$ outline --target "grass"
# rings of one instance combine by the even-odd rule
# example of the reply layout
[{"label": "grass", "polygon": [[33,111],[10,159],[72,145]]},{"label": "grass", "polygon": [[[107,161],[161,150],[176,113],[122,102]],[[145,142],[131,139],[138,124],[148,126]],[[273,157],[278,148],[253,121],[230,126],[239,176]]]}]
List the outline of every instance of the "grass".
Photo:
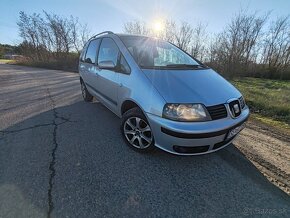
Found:
[{"label": "grass", "polygon": [[257,121],[267,125],[273,127],[281,133],[282,133],[286,134],[290,136],[290,125],[287,123],[282,121],[278,121],[271,118],[265,117],[261,115],[253,113],[250,118],[255,121]]},{"label": "grass", "polygon": [[0,62],[5,63],[11,63],[15,62],[15,60],[5,59],[0,59]]},{"label": "grass", "polygon": [[244,78],[232,80],[232,82],[243,94],[245,98],[247,103],[254,114],[254,118],[259,120],[267,124],[274,126],[279,126],[283,128],[289,128],[290,122],[290,81],[285,81],[265,79],[255,78]]}]

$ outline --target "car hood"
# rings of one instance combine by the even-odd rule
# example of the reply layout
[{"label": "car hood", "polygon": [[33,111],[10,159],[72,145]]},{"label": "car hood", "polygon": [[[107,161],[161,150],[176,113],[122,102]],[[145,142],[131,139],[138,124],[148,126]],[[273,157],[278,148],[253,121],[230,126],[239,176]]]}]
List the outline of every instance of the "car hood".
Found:
[{"label": "car hood", "polygon": [[237,98],[241,96],[240,92],[232,85],[220,75],[211,69],[191,70],[160,70],[144,69],[142,70],[165,100],[166,102],[171,103],[201,103],[207,106],[215,105],[225,103],[232,98]]}]

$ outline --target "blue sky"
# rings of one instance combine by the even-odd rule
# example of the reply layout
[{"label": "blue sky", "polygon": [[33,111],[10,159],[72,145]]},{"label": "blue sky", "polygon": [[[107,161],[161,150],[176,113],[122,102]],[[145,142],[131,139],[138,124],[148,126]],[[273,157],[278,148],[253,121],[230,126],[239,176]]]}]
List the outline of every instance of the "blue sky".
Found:
[{"label": "blue sky", "polygon": [[27,13],[41,13],[43,10],[64,16],[72,15],[79,18],[82,23],[87,23],[92,33],[97,33],[106,30],[111,30],[115,32],[122,32],[124,23],[135,19],[144,21],[149,23],[160,18],[168,18],[177,21],[186,21],[192,24],[199,22],[205,22],[208,26],[208,31],[215,33],[220,31],[226,24],[230,20],[231,16],[238,12],[241,7],[246,8],[251,12],[256,11],[261,14],[266,12],[272,10],[271,18],[274,19],[281,15],[286,15],[290,14],[290,0],[178,0],[148,0],[144,1],[140,0],[125,0],[121,1],[113,0],[51,0],[44,1],[38,0],[1,0],[0,5],[0,43],[17,44],[22,41],[18,35],[17,21],[19,16],[19,11],[23,11]]}]

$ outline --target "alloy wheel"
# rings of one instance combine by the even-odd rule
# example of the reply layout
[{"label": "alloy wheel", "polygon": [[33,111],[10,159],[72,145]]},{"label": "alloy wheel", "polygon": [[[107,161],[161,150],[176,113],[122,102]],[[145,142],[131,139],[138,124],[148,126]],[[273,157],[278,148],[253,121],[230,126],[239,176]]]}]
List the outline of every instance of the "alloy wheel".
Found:
[{"label": "alloy wheel", "polygon": [[126,121],[123,128],[124,134],[129,143],[133,146],[139,149],[144,149],[150,146],[152,142],[153,138],[150,126],[149,125],[146,121],[141,118],[137,117],[131,117],[126,120]]}]

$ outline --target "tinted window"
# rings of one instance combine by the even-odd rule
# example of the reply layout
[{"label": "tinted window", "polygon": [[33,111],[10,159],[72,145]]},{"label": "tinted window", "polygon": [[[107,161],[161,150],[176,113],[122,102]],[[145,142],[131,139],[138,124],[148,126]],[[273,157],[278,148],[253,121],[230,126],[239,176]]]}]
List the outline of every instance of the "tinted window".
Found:
[{"label": "tinted window", "polygon": [[131,71],[129,66],[123,55],[121,55],[120,60],[120,66],[121,72],[126,74],[130,74],[130,70]]},{"label": "tinted window", "polygon": [[109,38],[104,38],[100,46],[98,57],[98,63],[100,63],[102,61],[112,61],[116,66],[117,64],[118,57],[119,53],[119,50],[117,46],[113,40]]},{"label": "tinted window", "polygon": [[85,58],[85,62],[93,64],[95,64],[96,57],[98,45],[99,45],[100,41],[98,38],[97,40],[95,40],[91,41],[88,47]]}]

